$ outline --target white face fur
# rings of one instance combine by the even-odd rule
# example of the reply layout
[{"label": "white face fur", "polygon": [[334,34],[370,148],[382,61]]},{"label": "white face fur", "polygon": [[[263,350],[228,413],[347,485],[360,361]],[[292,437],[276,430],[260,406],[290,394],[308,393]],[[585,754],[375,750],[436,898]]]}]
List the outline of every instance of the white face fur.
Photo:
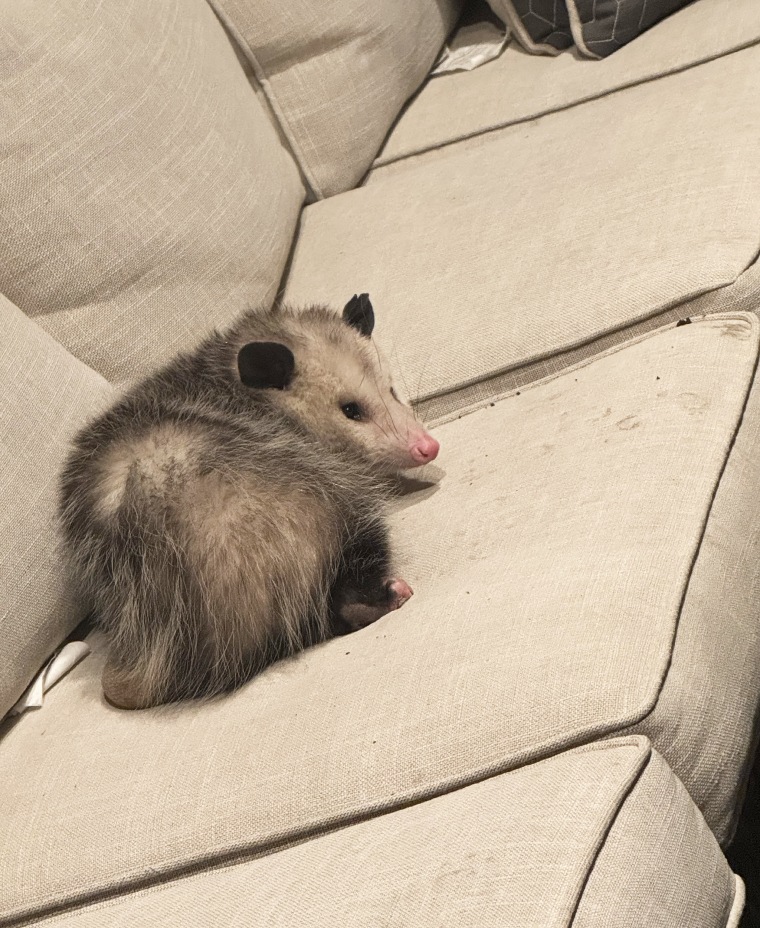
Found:
[{"label": "white face fur", "polygon": [[420,466],[433,460],[438,452],[438,443],[424,428],[393,385],[388,367],[371,337],[375,316],[365,294],[350,301],[341,317],[322,308],[309,309],[299,312],[284,310],[276,317],[280,330],[278,341],[256,341],[245,344],[238,354],[239,373],[243,383],[251,387],[271,389],[272,399],[298,418],[327,444],[353,448],[379,470],[393,472]]},{"label": "white face fur", "polygon": [[419,466],[434,459],[439,445],[426,431],[408,404],[403,402],[391,379],[387,366],[371,339],[351,334],[342,344],[326,343],[309,345],[303,353],[296,351],[295,375],[289,388],[283,391],[282,400],[327,440],[343,445],[347,443],[360,446],[363,455],[381,470],[393,472]]}]

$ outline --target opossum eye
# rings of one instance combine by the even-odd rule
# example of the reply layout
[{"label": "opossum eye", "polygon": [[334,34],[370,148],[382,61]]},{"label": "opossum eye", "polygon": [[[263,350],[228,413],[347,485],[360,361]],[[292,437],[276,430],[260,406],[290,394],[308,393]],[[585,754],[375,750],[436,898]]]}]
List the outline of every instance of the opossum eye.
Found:
[{"label": "opossum eye", "polygon": [[364,418],[361,406],[355,402],[350,402],[341,405],[341,410],[346,417],[347,418],[356,421],[360,421]]},{"label": "opossum eye", "polygon": [[392,397],[395,401],[400,402],[399,398],[393,386],[390,387],[390,392]]}]

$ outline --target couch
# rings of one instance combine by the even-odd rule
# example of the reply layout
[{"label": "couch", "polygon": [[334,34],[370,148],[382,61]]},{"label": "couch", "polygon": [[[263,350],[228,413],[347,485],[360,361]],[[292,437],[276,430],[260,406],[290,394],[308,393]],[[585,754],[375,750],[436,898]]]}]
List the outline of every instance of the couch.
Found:
[{"label": "couch", "polygon": [[[0,13],[3,133],[0,137],[0,422],[3,501],[0,516],[0,926],[349,926],[738,926],[745,892],[723,855],[736,827],[756,742],[760,684],[760,389],[757,382],[760,331],[760,4],[755,0],[695,0],[602,61],[528,55],[512,42],[500,57],[473,71],[427,77],[464,6],[459,0],[287,0],[18,0]],[[398,570],[417,592],[398,614],[276,665],[228,697],[129,713],[108,706],[99,686],[106,645],[98,631],[87,633],[91,653],[48,692],[37,711],[7,714],[43,665],[88,615],[62,565],[56,534],[57,478],[73,433],[129,383],[248,306],[286,300],[341,305],[356,292],[369,292],[378,318],[377,336],[442,448],[438,461],[404,483],[390,517]]]}]

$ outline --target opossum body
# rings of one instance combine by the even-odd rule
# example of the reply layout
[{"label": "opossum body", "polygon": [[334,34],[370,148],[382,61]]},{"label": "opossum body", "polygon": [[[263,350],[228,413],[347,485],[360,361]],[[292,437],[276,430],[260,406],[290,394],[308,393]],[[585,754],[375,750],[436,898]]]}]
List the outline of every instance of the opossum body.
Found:
[{"label": "opossum body", "polygon": [[384,512],[388,473],[432,461],[439,448],[397,396],[371,338],[374,316],[367,296],[352,299],[341,316],[323,307],[248,312],[229,331],[212,335],[195,352],[179,357],[139,385],[78,435],[61,482],[61,523],[66,552],[111,644],[103,681],[105,695],[115,706],[134,708],[231,691],[273,661],[339,633],[362,627],[403,604],[412,592],[403,580],[392,579]]}]

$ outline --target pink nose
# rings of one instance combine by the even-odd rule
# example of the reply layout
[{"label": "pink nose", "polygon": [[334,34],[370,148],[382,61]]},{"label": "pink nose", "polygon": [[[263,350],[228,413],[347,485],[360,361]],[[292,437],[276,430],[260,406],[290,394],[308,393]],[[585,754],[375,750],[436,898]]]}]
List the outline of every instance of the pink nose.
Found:
[{"label": "pink nose", "polygon": [[440,447],[438,441],[428,434],[424,434],[410,449],[410,455],[417,465],[422,465],[430,462],[434,460],[438,454]]}]

